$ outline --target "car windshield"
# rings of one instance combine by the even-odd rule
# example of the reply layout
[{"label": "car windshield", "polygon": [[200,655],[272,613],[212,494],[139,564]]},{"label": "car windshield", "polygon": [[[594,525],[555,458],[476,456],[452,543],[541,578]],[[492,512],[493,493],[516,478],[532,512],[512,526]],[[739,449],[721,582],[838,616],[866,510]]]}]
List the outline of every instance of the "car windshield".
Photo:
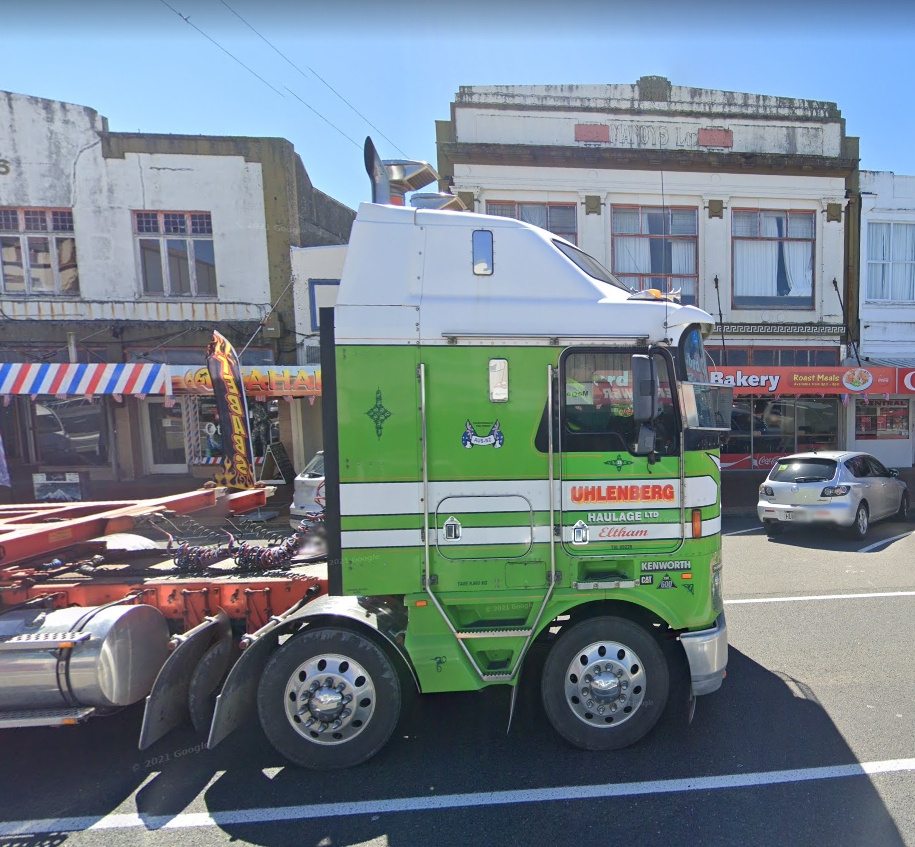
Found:
[{"label": "car windshield", "polygon": [[555,240],[552,243],[569,259],[588,275],[602,282],[610,284],[628,293],[632,292],[631,288],[627,286],[614,276],[598,261],[586,253],[568,244]]},{"label": "car windshield", "polygon": [[302,473],[307,476],[320,477],[324,477],[324,457],[323,453],[319,453],[310,461]]},{"label": "car windshield", "polygon": [[779,460],[773,467],[768,479],[775,481],[804,482],[812,482],[829,481],[835,476],[837,464],[835,460],[822,458],[790,458]]}]

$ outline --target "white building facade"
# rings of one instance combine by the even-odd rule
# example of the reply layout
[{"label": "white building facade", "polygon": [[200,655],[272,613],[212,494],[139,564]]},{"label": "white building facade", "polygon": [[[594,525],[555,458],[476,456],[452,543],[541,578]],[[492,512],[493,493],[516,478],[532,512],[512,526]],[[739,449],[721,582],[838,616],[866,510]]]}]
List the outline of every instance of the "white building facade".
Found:
[{"label": "white building facade", "polygon": [[207,477],[221,461],[219,423],[204,373],[206,345],[216,328],[245,353],[256,448],[263,458],[267,444],[282,441],[299,469],[311,458],[305,420],[320,393],[319,365],[310,363],[296,330],[296,299],[303,296],[292,283],[290,248],[307,244],[338,244],[346,242],[354,213],[314,189],[291,144],[282,139],[158,135],[110,132],[106,119],[91,108],[0,91],[0,395],[0,429],[14,478],[14,497],[26,500],[32,473],[80,472],[92,483],[118,483],[165,475]]},{"label": "white building facade", "polygon": [[[753,374],[782,374],[840,368],[849,354],[845,303],[857,301],[857,262],[849,262],[849,240],[857,249],[857,139],[846,137],[844,120],[834,103],[680,87],[661,77],[644,77],[633,85],[461,87],[451,107],[451,120],[438,122],[439,171],[446,186],[476,211],[517,217],[547,228],[595,256],[632,288],[676,291],[720,320],[710,350],[725,379]],[[802,391],[783,382],[772,395],[739,392],[736,403],[735,428],[723,465],[737,469],[764,468],[787,450],[840,446],[847,442],[848,417],[839,390]]]}]

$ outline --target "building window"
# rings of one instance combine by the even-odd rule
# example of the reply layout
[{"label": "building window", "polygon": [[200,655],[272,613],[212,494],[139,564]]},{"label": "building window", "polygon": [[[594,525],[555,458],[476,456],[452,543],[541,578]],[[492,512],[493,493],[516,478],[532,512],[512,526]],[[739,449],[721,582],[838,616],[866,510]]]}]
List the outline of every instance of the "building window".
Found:
[{"label": "building window", "polygon": [[60,210],[2,208],[0,212],[0,290],[3,294],[26,296],[74,296],[79,295],[79,282],[72,210]]},{"label": "building window", "polygon": [[216,297],[217,289],[211,214],[202,212],[137,212],[133,214],[138,245],[140,269],[143,293],[152,296],[195,296]]},{"label": "building window", "polygon": [[873,402],[855,399],[855,440],[896,439],[909,439],[909,400],[878,400]]},{"label": "building window", "polygon": [[698,271],[697,227],[698,211],[694,208],[638,207],[612,206],[612,271],[617,277],[635,290],[656,289],[666,292],[680,290],[682,303],[692,304],[696,302]]},{"label": "building window", "polygon": [[889,223],[868,223],[867,269],[867,287],[866,300],[871,301],[898,301],[915,302],[915,224]]},{"label": "building window", "polygon": [[518,219],[547,230],[577,245],[577,208],[575,204],[518,203],[508,201],[487,201],[487,214]]},{"label": "building window", "polygon": [[[773,367],[837,367],[839,363],[839,348],[809,348],[805,349],[791,348],[749,348],[728,346],[725,351],[720,348],[706,347],[707,352],[717,366],[742,366]],[[725,364],[725,352],[727,360]]]},{"label": "building window", "polygon": [[98,466],[107,464],[109,438],[106,402],[103,398],[92,403],[85,398],[57,397],[40,394],[33,406],[35,435],[39,462],[41,466]]},{"label": "building window", "polygon": [[732,213],[733,271],[733,307],[738,308],[791,307],[813,309],[815,215],[811,212],[763,211],[736,211]]}]

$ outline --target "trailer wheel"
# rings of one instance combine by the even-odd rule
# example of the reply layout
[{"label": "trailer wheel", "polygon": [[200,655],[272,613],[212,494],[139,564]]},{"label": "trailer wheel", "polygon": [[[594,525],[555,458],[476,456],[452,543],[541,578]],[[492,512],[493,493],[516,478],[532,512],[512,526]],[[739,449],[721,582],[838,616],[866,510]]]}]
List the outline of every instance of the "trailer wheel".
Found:
[{"label": "trailer wheel", "polygon": [[590,750],[618,749],[635,743],[651,730],[664,710],[669,693],[669,671],[664,655],[652,635],[636,624],[626,619],[608,616],[588,619],[574,626],[555,643],[546,659],[542,680],[542,695],[544,707],[551,724],[560,735],[575,746]]},{"label": "trailer wheel", "polygon": [[317,769],[350,767],[368,760],[384,746],[396,726],[401,711],[401,688],[397,672],[386,654],[370,640],[356,632],[339,628],[315,627],[291,638],[277,651],[266,666],[258,687],[258,712],[263,729],[274,747],[289,760],[304,767]]}]

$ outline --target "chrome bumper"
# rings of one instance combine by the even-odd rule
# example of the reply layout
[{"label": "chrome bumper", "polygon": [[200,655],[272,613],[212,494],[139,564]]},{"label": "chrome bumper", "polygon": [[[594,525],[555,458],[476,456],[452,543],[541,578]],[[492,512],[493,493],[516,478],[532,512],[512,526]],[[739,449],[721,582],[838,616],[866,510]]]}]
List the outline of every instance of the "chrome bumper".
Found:
[{"label": "chrome bumper", "polygon": [[689,665],[693,693],[697,696],[713,693],[719,689],[724,678],[728,653],[727,630],[724,612],[721,612],[711,629],[681,634],[680,640],[685,650]]}]

